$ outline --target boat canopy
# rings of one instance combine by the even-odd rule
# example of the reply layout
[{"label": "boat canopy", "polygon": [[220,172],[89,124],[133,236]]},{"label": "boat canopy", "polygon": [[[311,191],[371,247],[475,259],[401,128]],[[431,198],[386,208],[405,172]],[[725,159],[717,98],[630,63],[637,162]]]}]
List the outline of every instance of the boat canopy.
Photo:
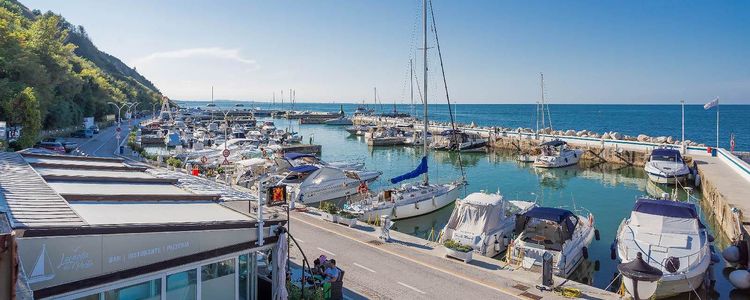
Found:
[{"label": "boat canopy", "polygon": [[698,219],[698,217],[694,204],[674,201],[647,199],[646,198],[637,200],[632,211],[668,217],[683,218],[691,218]]},{"label": "boat canopy", "polygon": [[663,157],[668,158],[673,158],[671,157],[677,158],[678,161],[681,161],[681,155],[679,151],[675,149],[659,148],[660,149],[655,149],[651,152],[651,156]]},{"label": "boat canopy", "polygon": [[657,233],[667,233],[688,234],[697,232],[700,229],[705,227],[700,221],[694,205],[690,203],[685,203],[668,200],[638,199],[631,213],[630,225],[640,227],[642,231]]},{"label": "boat canopy", "polygon": [[540,145],[543,146],[549,146],[556,147],[567,144],[565,141],[559,140],[551,140],[553,141],[546,142]]},{"label": "boat canopy", "polygon": [[302,165],[298,166],[289,168],[289,171],[301,173],[305,173],[312,172],[318,170],[318,167],[311,165]]},{"label": "boat canopy", "polygon": [[283,156],[288,160],[293,160],[304,157],[308,157],[315,158],[315,156],[311,154],[300,153],[296,153],[292,152],[293,153],[287,153]]},{"label": "boat canopy", "polygon": [[568,210],[558,208],[544,207],[535,207],[522,215],[519,215],[516,220],[516,232],[520,233],[524,230],[528,222],[532,219],[536,219],[550,221],[557,223],[560,227],[563,240],[568,240],[572,235],[577,225],[578,217]]},{"label": "boat canopy", "polygon": [[472,193],[462,200],[457,201],[457,206],[447,223],[447,227],[458,232],[465,232],[477,235],[491,232],[502,225],[502,220],[505,215],[503,201],[503,196],[496,194]]},{"label": "boat canopy", "polygon": [[402,181],[418,177],[422,174],[427,173],[428,169],[427,161],[427,157],[423,155],[421,162],[417,167],[417,168],[407,173],[390,179],[391,184],[396,184]]}]

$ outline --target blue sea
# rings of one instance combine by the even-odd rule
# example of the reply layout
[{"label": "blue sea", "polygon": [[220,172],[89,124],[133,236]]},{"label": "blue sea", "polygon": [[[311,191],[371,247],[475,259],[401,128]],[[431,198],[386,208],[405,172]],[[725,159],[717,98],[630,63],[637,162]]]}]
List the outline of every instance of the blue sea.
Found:
[{"label": "blue sea", "polygon": [[[600,133],[614,131],[633,136],[644,134],[651,136],[673,136],[676,140],[681,138],[681,105],[625,105],[551,104],[549,108],[553,129],[566,129],[581,130],[585,129]],[[481,126],[524,127],[535,128],[536,104],[459,104],[451,106],[458,122],[468,124],[472,122]],[[729,149],[730,134],[735,133],[736,151],[750,151],[750,105],[721,105],[720,110],[720,132],[719,139],[720,147]],[[712,146],[716,145],[716,109],[704,110],[702,105],[685,105],[685,139]],[[257,102],[253,103],[240,101],[215,101],[218,107],[232,107],[239,102],[248,106],[269,109],[328,111],[332,112],[337,111],[342,107],[347,114],[352,114],[359,104],[317,103],[296,103],[293,107],[287,103],[285,105]],[[431,104],[428,109],[431,121],[450,121],[447,104]],[[422,114],[422,106],[413,107],[403,104],[397,104],[395,109],[401,112],[413,112],[419,118]],[[367,106],[379,112],[392,112],[394,104],[371,105]],[[186,106],[205,106],[209,101],[184,101],[178,102]]]}]

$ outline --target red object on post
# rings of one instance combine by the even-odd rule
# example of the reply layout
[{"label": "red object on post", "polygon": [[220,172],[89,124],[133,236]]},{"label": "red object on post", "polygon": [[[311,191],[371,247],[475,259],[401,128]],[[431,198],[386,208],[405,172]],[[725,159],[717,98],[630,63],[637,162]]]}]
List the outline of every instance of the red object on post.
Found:
[{"label": "red object on post", "polygon": [[192,175],[195,176],[199,176],[199,168],[198,170],[197,166],[193,168],[192,171]]},{"label": "red object on post", "polygon": [[712,147],[708,146],[710,147],[707,147],[707,153],[711,154],[712,152]]}]

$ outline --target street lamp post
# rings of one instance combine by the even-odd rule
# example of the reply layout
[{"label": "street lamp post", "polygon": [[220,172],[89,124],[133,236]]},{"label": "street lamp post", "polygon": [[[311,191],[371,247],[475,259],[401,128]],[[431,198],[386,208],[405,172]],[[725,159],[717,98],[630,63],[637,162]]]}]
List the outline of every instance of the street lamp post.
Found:
[{"label": "street lamp post", "polygon": [[130,117],[128,119],[128,126],[132,125],[131,124],[132,114],[130,113],[131,109],[131,108],[136,107],[137,109],[138,102],[134,102],[136,103],[131,103],[127,104],[128,106],[128,110],[127,108],[126,114],[129,114]]},{"label": "street lamp post", "polygon": [[116,107],[118,111],[117,118],[116,140],[117,143],[115,149],[120,143],[120,131],[119,133],[121,122],[121,111],[124,107],[128,105],[127,103],[123,103],[122,105],[119,105],[113,102],[108,102],[108,104],[110,104]]}]

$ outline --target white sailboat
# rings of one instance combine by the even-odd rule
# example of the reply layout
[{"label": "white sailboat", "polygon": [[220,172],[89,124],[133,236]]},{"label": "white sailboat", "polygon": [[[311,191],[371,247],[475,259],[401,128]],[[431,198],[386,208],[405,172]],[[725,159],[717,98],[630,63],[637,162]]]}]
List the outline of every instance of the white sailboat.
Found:
[{"label": "white sailboat", "polygon": [[[441,184],[430,183],[429,178],[427,161],[429,148],[426,133],[423,137],[423,150],[424,154],[418,167],[410,172],[393,178],[389,181],[394,184],[423,175],[423,181],[403,184],[397,188],[384,190],[376,195],[371,195],[360,201],[349,205],[346,209],[351,212],[358,215],[361,220],[368,220],[377,219],[383,216],[388,216],[394,220],[414,217],[430,213],[448,205],[456,200],[460,194],[460,189],[465,183],[463,178],[449,183]],[[423,106],[424,117],[423,132],[429,132],[427,89],[428,78],[427,69],[427,2],[423,0],[423,37],[424,41],[423,54],[424,69],[423,84],[424,97]]]}]

